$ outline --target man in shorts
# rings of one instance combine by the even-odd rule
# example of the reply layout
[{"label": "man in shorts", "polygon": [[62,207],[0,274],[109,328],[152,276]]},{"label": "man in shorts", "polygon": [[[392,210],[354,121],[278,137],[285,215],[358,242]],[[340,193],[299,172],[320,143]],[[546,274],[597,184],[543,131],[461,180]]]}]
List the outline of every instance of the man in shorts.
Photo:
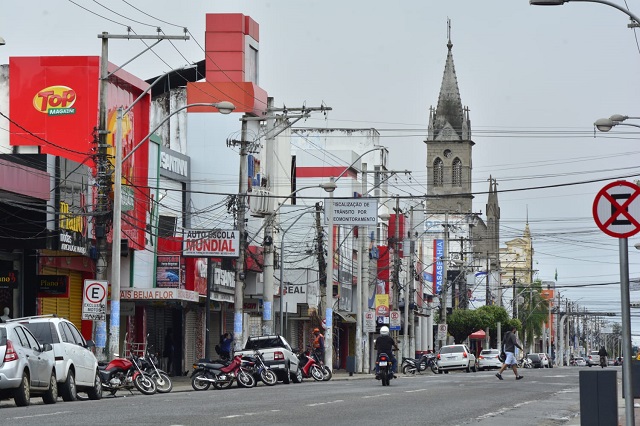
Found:
[{"label": "man in shorts", "polygon": [[524,377],[518,374],[517,366],[517,362],[515,358],[515,349],[517,346],[520,350],[524,350],[523,349],[518,342],[517,335],[516,336],[517,329],[514,325],[505,335],[503,341],[504,352],[506,353],[506,358],[501,368],[497,374],[496,372],[496,376],[499,380],[503,380],[502,373],[509,365],[512,369],[516,377],[516,380],[520,380]]}]

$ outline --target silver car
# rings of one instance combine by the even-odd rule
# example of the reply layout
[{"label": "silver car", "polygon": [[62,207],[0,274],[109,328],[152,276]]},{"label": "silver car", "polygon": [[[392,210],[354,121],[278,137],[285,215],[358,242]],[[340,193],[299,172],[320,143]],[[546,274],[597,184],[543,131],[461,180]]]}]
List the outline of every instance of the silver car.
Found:
[{"label": "silver car", "polygon": [[17,323],[1,323],[0,328],[0,360],[0,399],[13,398],[17,406],[28,406],[32,395],[41,396],[45,404],[52,404],[57,401],[58,393],[54,357],[51,344],[41,344],[28,329]]},{"label": "silver car", "polygon": [[438,373],[447,372],[450,370],[464,369],[466,372],[477,371],[476,358],[474,354],[470,351],[466,345],[461,344],[442,346],[438,352],[437,359]]},{"label": "silver car", "polygon": [[17,322],[30,330],[40,342],[51,344],[55,358],[55,363],[58,386],[60,390],[60,395],[64,401],[76,401],[78,392],[86,392],[90,400],[96,400],[101,398],[101,382],[98,370],[98,361],[90,348],[95,346],[91,340],[85,340],[74,324],[66,319],[52,315],[28,317],[10,320],[10,322]]},{"label": "silver car", "polygon": [[494,368],[498,368],[498,369],[502,367],[502,363],[499,359],[500,350],[496,349],[485,349],[480,352],[478,362],[478,369],[481,370]]}]

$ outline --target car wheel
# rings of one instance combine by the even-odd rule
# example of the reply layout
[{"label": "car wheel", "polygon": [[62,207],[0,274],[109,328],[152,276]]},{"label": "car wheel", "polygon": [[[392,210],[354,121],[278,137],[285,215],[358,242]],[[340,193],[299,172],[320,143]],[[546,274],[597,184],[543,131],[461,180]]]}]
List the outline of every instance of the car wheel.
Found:
[{"label": "car wheel", "polygon": [[303,379],[302,371],[300,367],[298,365],[298,368],[296,374],[293,375],[292,378],[293,383],[302,383]]},{"label": "car wheel", "polygon": [[21,384],[14,392],[14,401],[17,406],[22,407],[30,405],[30,378],[28,373],[24,371]]},{"label": "car wheel", "polygon": [[98,371],[96,371],[94,379],[94,383],[93,387],[87,390],[87,394],[90,400],[97,400],[101,399],[102,395],[102,386],[100,377]]},{"label": "car wheel", "polygon": [[290,366],[291,365],[287,364],[284,374],[283,379],[283,383],[286,384],[290,384],[291,380],[291,375]]},{"label": "car wheel", "polygon": [[50,378],[49,388],[42,398],[45,404],[53,404],[57,402],[58,396],[58,389],[56,376],[55,371],[52,371]]},{"label": "car wheel", "polygon": [[477,372],[478,370],[478,369],[475,363],[474,363],[472,367],[472,372]]},{"label": "car wheel", "polygon": [[77,390],[74,371],[70,369],[67,375],[67,379],[62,385],[61,391],[61,395],[64,401],[68,402],[77,400]]},{"label": "car wheel", "polygon": [[470,362],[465,369],[466,373],[470,373],[472,371],[471,364]]}]

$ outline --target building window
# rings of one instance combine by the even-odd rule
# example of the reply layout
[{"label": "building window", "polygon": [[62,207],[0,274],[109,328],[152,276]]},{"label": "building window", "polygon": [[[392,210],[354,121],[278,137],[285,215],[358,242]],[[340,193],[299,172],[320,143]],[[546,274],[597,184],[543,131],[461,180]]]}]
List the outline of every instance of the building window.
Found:
[{"label": "building window", "polygon": [[452,182],[453,186],[462,186],[462,163],[460,159],[459,158],[455,158],[452,165]]},{"label": "building window", "polygon": [[440,158],[436,158],[433,164],[433,182],[434,186],[443,186],[444,166],[443,162]]}]

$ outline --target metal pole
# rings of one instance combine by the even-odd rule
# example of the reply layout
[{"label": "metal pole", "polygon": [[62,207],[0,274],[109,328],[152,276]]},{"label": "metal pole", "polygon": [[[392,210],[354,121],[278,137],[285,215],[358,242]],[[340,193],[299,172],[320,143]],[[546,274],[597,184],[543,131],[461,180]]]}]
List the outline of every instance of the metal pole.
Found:
[{"label": "metal pole", "polygon": [[[365,254],[366,230],[366,226],[359,226],[358,231],[357,284],[356,329],[356,371],[360,373],[364,372],[364,364],[363,353],[364,339],[363,324],[364,310],[363,305],[364,291],[363,287],[365,283],[363,279],[363,268],[365,264],[364,258]],[[367,164],[362,162],[361,169],[361,195],[364,196],[367,192]]]},{"label": "metal pole", "polygon": [[[413,358],[413,354],[409,355],[411,346],[409,328],[413,329],[413,311],[411,308],[411,299],[413,295],[414,269],[413,248],[414,244],[413,237],[413,206],[410,207],[409,226],[409,271],[408,278],[405,283],[404,294],[405,305],[404,314],[404,331],[403,356]],[[411,323],[409,316],[411,310]]]},{"label": "metal pole", "polygon": [[[444,246],[443,273],[443,284],[441,294],[441,312],[440,324],[446,324],[447,310],[447,291],[448,283],[447,274],[449,254],[449,246],[448,237],[449,233],[448,220],[448,212],[445,213]],[[446,335],[445,338],[440,341],[440,346],[446,345]]]},{"label": "metal pole", "polygon": [[[362,272],[363,276],[362,281],[362,301],[361,308],[364,318],[364,313],[369,311],[369,295],[370,291],[369,287],[370,279],[370,268],[371,262],[369,256],[369,251],[367,247],[367,253],[363,258],[363,262],[364,266]],[[371,371],[370,364],[370,333],[364,333],[364,338],[363,369],[364,373],[368,373]],[[369,239],[369,235],[365,235],[363,239],[363,244],[367,245],[365,238]],[[373,244],[375,244],[375,240],[368,240]],[[368,226],[363,228],[367,230]]]},{"label": "metal pole", "polygon": [[632,355],[630,310],[629,279],[628,248],[628,243],[627,238],[620,238],[619,243],[621,304],[622,324],[623,353],[624,359],[622,370],[623,370],[623,387],[625,398],[625,418],[627,426],[631,426],[635,425],[634,414],[634,400],[633,396],[631,368]]},{"label": "metal pole", "polygon": [[211,315],[210,306],[210,297],[212,284],[214,277],[214,271],[213,258],[209,257],[207,260],[207,283],[205,301],[205,359],[209,360],[210,359],[210,319]]},{"label": "metal pole", "polygon": [[245,246],[245,208],[247,185],[247,151],[246,147],[247,123],[243,119],[240,146],[239,188],[237,204],[237,229],[239,233],[239,239],[240,243],[239,252],[239,256],[236,262],[235,284],[234,305],[234,347],[236,351],[242,350],[242,345],[245,340],[247,330],[244,330],[243,325],[244,280],[245,278],[244,268]]},{"label": "metal pole", "polygon": [[120,279],[121,241],[121,231],[122,187],[121,183],[122,177],[122,127],[123,109],[118,107],[115,140],[114,198],[113,211],[113,220],[111,274],[111,302],[109,336],[109,355],[119,354],[120,308]]},{"label": "metal pole", "polygon": [[[333,274],[334,252],[334,224],[333,211],[334,207],[333,198],[333,192],[330,192],[329,197],[327,216],[328,220],[328,243],[326,267],[326,289],[322,303],[325,310],[324,319],[326,328],[325,333],[325,356],[324,363],[327,368],[333,371],[333,339],[332,330],[333,308]],[[330,179],[334,182],[334,177]]]}]

